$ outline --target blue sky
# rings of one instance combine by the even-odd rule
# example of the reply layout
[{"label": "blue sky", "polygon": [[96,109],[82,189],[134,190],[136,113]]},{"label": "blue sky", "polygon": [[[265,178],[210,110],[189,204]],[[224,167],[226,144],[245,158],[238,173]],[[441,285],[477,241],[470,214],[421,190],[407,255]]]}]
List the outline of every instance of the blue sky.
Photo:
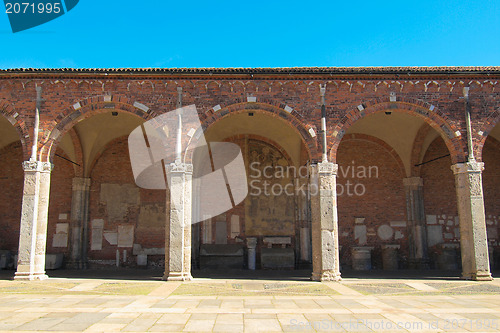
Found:
[{"label": "blue sky", "polygon": [[61,17],[45,24],[22,32],[12,33],[4,9],[0,14],[0,68],[36,67],[226,67],[352,66],[487,66],[500,65],[500,0],[468,1],[355,1],[241,1],[149,1],[81,0],[74,9]]}]

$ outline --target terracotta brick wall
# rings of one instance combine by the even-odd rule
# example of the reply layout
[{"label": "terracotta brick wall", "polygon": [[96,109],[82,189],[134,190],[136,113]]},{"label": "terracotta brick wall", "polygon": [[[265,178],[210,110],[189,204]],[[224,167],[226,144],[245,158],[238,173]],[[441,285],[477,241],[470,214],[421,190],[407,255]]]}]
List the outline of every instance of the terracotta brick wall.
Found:
[{"label": "terracotta brick wall", "polygon": [[500,176],[500,143],[493,138],[489,138],[486,142],[483,149],[483,161],[485,164],[485,169],[483,172],[483,189],[487,229],[490,243],[497,248],[499,258],[500,256]]},{"label": "terracotta brick wall", "polygon": [[[455,178],[451,168],[452,163],[449,156],[423,165],[422,164],[420,176],[423,178],[424,186],[423,192],[424,196],[425,213],[428,215],[439,215],[443,214],[456,217],[458,213],[456,203]],[[444,142],[440,137],[432,142],[424,156],[424,162],[449,154]]]},{"label": "terracotta brick wall", "polygon": [[[69,246],[71,234],[71,211],[72,189],[72,181],[75,173],[73,164],[57,156],[54,159],[54,167],[51,174],[51,182],[49,208],[48,226],[47,233],[47,244],[46,253],[65,253],[65,257],[68,258],[70,249]],[[53,247],[53,240],[56,229],[58,223],[68,223],[68,247]],[[61,149],[57,149],[57,154],[68,158]]]},{"label": "terracotta brick wall", "polygon": [[0,150],[0,236],[0,250],[8,250],[17,252],[19,243],[19,236],[22,200],[24,172],[22,166],[23,158],[23,154],[21,146],[21,142],[16,142],[7,146]]},{"label": "terracotta brick wall", "polygon": [[[428,235],[429,256],[431,268],[438,268],[445,269],[446,264],[452,265],[455,264],[455,268],[459,268],[461,264],[459,240],[460,242],[459,224],[455,186],[455,177],[451,168],[452,162],[449,156],[428,163],[421,166],[420,172],[424,183],[423,193],[424,199],[424,206],[426,217],[426,224]],[[423,159],[424,162],[443,156],[449,153],[442,139],[438,137],[430,145]],[[441,254],[446,251],[448,253],[453,253],[453,256],[446,259]],[[454,244],[446,246],[455,246],[444,251],[441,244]],[[451,262],[454,258],[455,263]]]},{"label": "terracotta brick wall", "polygon": [[[129,158],[127,136],[114,140],[106,146],[106,148],[98,158],[91,172],[89,240],[91,237],[92,221],[96,219],[104,219],[104,231],[111,231],[116,232],[119,225],[134,225],[134,243],[140,244],[146,248],[163,248],[165,236],[164,225],[152,222],[143,227],[139,223],[141,208],[147,205],[156,205],[164,210],[165,204],[165,192],[160,190],[153,190],[139,189],[135,184]],[[124,214],[118,219],[111,219],[108,208],[105,203],[101,201],[101,192],[103,184],[126,185],[136,189],[139,194],[139,203],[135,204],[126,204],[123,210]],[[118,248],[117,245],[111,245],[106,239],[102,239],[102,251],[89,251],[89,259],[107,260],[111,260],[115,259],[117,249],[121,250],[127,250],[129,258],[132,254],[132,248]],[[91,247],[90,240],[89,242],[89,250]]]},{"label": "terracotta brick wall", "polygon": [[[384,224],[390,225],[390,221],[406,221],[406,213],[405,193],[403,185],[403,175],[398,161],[382,146],[374,142],[364,139],[362,140],[349,140],[341,143],[338,153],[338,159],[339,169],[337,181],[338,201],[338,213],[340,233],[339,241],[342,247],[341,256],[341,262],[350,264],[351,256],[350,248],[354,246],[370,246],[375,247],[375,253],[379,252],[382,244],[400,244],[402,256],[407,256],[408,250],[406,227],[393,227],[394,235],[388,240],[381,240],[377,233],[378,228]],[[366,225],[367,235],[367,243],[360,245],[354,234],[355,218],[365,218],[364,222],[357,225]],[[362,170],[358,167],[376,167],[378,171],[378,178],[372,168],[372,178],[353,177],[348,166],[357,166],[356,170]],[[366,191],[364,195],[347,195],[347,181],[363,185]],[[397,230],[404,236],[395,240]],[[348,174],[346,178],[342,173],[342,170]],[[344,187],[344,195],[340,192]],[[361,193],[360,186],[357,193]],[[375,262],[381,258],[374,258]]]}]

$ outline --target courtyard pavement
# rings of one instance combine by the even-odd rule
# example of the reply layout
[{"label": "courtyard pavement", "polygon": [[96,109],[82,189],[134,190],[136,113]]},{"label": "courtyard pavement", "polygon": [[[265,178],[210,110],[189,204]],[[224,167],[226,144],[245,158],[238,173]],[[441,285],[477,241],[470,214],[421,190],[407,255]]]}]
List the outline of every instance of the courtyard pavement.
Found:
[{"label": "courtyard pavement", "polygon": [[234,278],[197,277],[191,282],[165,282],[145,271],[138,275],[118,271],[113,275],[101,271],[96,274],[59,271],[46,281],[29,282],[11,281],[7,272],[0,276],[0,331],[35,332],[216,332],[401,332],[500,332],[500,281],[482,282],[463,281],[453,277],[395,278],[388,276],[347,277],[341,282],[320,283],[308,281],[305,275],[289,276],[269,275],[259,279],[246,276]]}]

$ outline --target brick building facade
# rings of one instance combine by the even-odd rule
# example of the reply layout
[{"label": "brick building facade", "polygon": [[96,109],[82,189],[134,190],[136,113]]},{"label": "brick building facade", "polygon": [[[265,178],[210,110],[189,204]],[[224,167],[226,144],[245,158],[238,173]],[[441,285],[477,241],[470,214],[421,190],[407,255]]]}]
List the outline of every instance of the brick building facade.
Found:
[{"label": "brick building facade", "polygon": [[[500,161],[500,104],[499,67],[440,67],[428,68],[143,69],[13,69],[0,71],[0,228],[0,249],[16,255],[16,279],[45,278],[45,254],[63,254],[65,266],[82,268],[94,265],[165,266],[165,279],[189,279],[191,267],[288,268],[312,267],[313,280],[339,280],[341,267],[359,269],[379,268],[392,269],[419,268],[462,269],[463,278],[491,280],[490,267],[499,266],[500,172],[496,168]],[[271,174],[269,184],[317,185],[318,191],[296,191],[291,195],[251,195],[222,215],[192,225],[188,219],[180,230],[173,225],[171,201],[178,193],[139,188],[135,183],[130,161],[127,137],[138,126],[181,105],[195,104],[208,141],[228,141],[240,146],[250,180],[252,158],[275,167],[279,165],[307,172],[282,178]],[[323,102],[326,110],[326,148],[323,144],[321,114]],[[186,211],[194,209],[188,194]],[[252,184],[262,184],[263,176]]]}]

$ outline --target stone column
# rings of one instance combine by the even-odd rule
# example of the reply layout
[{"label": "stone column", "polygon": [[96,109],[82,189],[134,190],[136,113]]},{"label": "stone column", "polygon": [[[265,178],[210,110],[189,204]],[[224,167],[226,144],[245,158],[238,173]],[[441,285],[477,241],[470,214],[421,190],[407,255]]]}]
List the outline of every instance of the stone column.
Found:
[{"label": "stone column", "polygon": [[74,177],[72,183],[71,222],[71,258],[68,266],[74,268],[80,269],[81,268],[86,268],[87,240],[88,228],[89,199],[90,191],[90,178]]},{"label": "stone column", "polygon": [[167,197],[168,202],[166,206],[169,207],[165,233],[165,271],[163,279],[171,281],[178,281],[191,280],[191,220],[192,198],[192,176],[193,168],[192,164],[186,164],[177,162],[166,166],[166,173],[170,191]]},{"label": "stone column", "polygon": [[15,276],[15,280],[42,280],[47,278],[45,271],[45,257],[46,241],[50,187],[50,176],[52,168],[52,164],[48,162],[31,161],[23,162],[24,176],[24,180],[20,235],[17,269]]},{"label": "stone column", "polygon": [[423,179],[419,177],[411,177],[409,178],[404,178],[403,183],[405,188],[407,212],[407,226],[409,234],[409,262],[410,268],[417,269],[429,269],[429,263],[427,245],[427,236],[425,216],[423,196]]},{"label": "stone column", "polygon": [[251,270],[255,270],[256,268],[256,252],[257,238],[253,237],[250,237],[245,240],[247,240],[248,254],[248,269]]},{"label": "stone column", "polygon": [[336,188],[336,176],[338,168],[337,164],[326,162],[311,166],[311,189],[310,187],[311,199],[312,235],[313,269],[311,280],[322,281],[339,281],[341,278],[340,274],[339,255],[338,226]]},{"label": "stone column", "polygon": [[457,205],[460,224],[460,240],[462,263],[462,278],[474,280],[492,280],[489,264],[487,238],[485,218],[483,194],[481,173],[484,168],[484,163],[470,161],[466,163],[459,163],[452,166],[455,177],[457,197]]}]

